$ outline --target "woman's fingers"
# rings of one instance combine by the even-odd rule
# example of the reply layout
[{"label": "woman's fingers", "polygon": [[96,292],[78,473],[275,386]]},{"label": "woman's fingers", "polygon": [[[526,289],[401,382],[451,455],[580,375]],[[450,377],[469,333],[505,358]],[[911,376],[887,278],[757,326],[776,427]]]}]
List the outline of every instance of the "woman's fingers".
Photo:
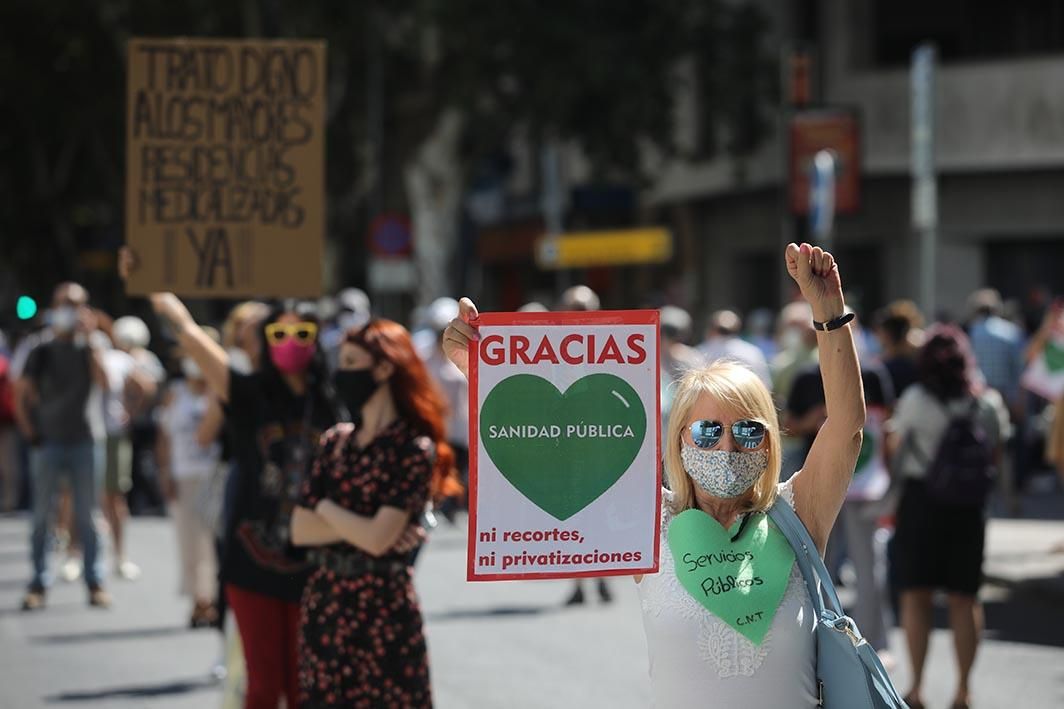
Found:
[{"label": "woman's fingers", "polygon": [[118,268],[120,276],[126,282],[132,273],[139,267],[139,259],[135,251],[127,246],[123,246],[120,250],[118,260]]},{"label": "woman's fingers", "polygon": [[474,340],[478,339],[478,333],[476,328],[460,318],[455,318],[450,324],[449,329],[453,332],[459,334],[468,340]]},{"label": "woman's fingers", "polygon": [[467,297],[462,297],[459,302],[459,318],[466,323],[474,321],[479,317],[479,313],[474,303]]}]

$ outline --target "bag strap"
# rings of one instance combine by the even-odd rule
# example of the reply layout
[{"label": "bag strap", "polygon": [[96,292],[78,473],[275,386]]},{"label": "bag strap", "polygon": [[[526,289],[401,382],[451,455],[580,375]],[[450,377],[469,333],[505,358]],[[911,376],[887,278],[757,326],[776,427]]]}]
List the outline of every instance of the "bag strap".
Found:
[{"label": "bag strap", "polygon": [[810,535],[796,513],[787,502],[778,500],[768,512],[769,516],[790,543],[810,595],[817,617],[821,617],[825,609],[830,610],[840,617],[845,615],[842,604],[826,567]]}]

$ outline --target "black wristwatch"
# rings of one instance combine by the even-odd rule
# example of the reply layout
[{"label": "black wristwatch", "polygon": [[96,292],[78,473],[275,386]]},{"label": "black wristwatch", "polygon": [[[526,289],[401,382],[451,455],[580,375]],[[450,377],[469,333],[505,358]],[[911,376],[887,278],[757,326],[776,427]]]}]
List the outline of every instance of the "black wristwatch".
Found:
[{"label": "black wristwatch", "polygon": [[820,331],[828,332],[836,330],[851,322],[855,317],[854,312],[848,312],[838,317],[826,322],[819,322],[815,320],[812,323],[815,330]]}]

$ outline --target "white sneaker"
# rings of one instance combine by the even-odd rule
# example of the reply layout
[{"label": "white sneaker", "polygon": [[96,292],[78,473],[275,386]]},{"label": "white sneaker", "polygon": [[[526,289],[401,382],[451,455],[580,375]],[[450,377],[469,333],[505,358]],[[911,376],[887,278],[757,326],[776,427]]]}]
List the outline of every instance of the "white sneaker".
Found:
[{"label": "white sneaker", "polygon": [[121,578],[128,581],[134,581],[140,578],[142,572],[139,566],[133,562],[128,560],[125,560],[116,565],[116,575]]},{"label": "white sneaker", "polygon": [[223,657],[216,660],[215,662],[211,667],[209,674],[214,681],[220,683],[224,681],[228,675],[228,671]]},{"label": "white sneaker", "polygon": [[60,574],[64,581],[69,582],[77,581],[81,577],[83,570],[82,560],[78,557],[70,556],[63,563],[60,570]]}]

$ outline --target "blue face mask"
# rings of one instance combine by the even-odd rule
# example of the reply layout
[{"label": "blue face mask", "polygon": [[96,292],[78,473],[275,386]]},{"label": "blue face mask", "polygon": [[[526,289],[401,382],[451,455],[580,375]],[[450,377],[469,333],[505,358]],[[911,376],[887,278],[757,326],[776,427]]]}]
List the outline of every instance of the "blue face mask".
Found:
[{"label": "blue face mask", "polygon": [[704,450],[682,442],[681,458],[685,471],[698,486],[706,492],[716,497],[725,499],[739,497],[748,491],[767,469],[768,461],[767,452],[763,450],[751,452],[712,450]]}]

